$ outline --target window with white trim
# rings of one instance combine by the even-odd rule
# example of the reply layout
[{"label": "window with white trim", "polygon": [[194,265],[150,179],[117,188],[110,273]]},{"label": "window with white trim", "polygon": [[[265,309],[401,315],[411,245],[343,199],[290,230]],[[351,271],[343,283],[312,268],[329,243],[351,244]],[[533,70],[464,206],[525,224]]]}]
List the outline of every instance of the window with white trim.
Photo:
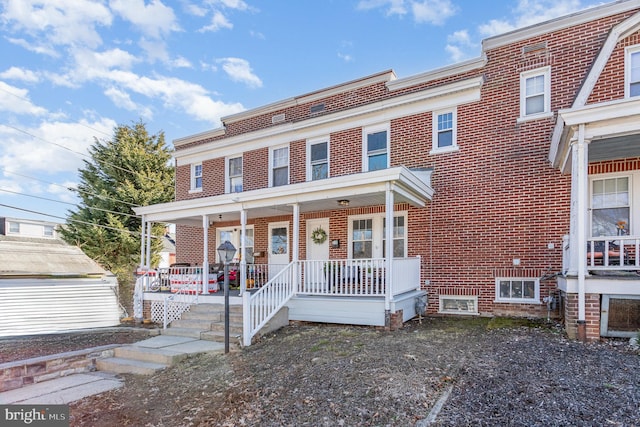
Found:
[{"label": "window with white trim", "polygon": [[632,97],[640,95],[640,45],[629,47],[625,49],[625,97]]},{"label": "window with white trim", "polygon": [[540,303],[540,282],[538,278],[506,277],[504,278],[496,278],[496,302],[523,303]]},{"label": "window with white trim", "polygon": [[18,222],[9,222],[9,233],[13,233],[18,234],[20,233],[20,223]]},{"label": "window with white trim", "polygon": [[328,138],[323,138],[307,142],[307,180],[310,181],[328,178],[329,176],[329,145]]},{"label": "window with white trim", "polygon": [[[236,226],[232,227],[222,227],[216,229],[217,239],[216,248],[225,241],[231,242],[237,250],[232,261],[233,262],[239,262],[241,259],[241,229]],[[246,262],[251,264],[254,263],[254,225],[247,225],[246,228],[245,244]],[[216,261],[220,263],[219,254],[216,253]]]},{"label": "window with white trim", "polygon": [[521,73],[520,76],[520,115],[521,119],[528,119],[532,118],[545,117],[551,114],[550,85],[551,68],[547,66],[542,68]]},{"label": "window with white trim", "polygon": [[[355,215],[349,217],[349,257],[354,259],[365,258],[381,258],[385,256],[385,233],[386,213],[378,213],[374,214]],[[407,252],[407,234],[405,224],[407,224],[407,211],[394,212],[393,249],[393,257],[405,257]]]},{"label": "window with white trim", "polygon": [[438,313],[465,314],[473,315],[478,314],[478,297],[476,296],[441,295],[439,295],[439,304]]},{"label": "window with white trim", "polygon": [[237,157],[227,158],[226,161],[227,184],[226,193],[239,193],[243,191],[243,159],[242,155]]},{"label": "window with white trim", "polygon": [[363,129],[363,143],[364,147],[363,152],[364,156],[363,163],[363,171],[371,171],[389,168],[389,134],[388,125],[382,125]]},{"label": "window with white trim", "polygon": [[614,236],[620,234],[629,234],[630,226],[630,181],[628,176],[599,179],[592,179],[591,184],[591,233],[592,237],[601,236]]},{"label": "window with white trim", "polygon": [[191,184],[190,189],[192,192],[197,191],[201,191],[202,189],[203,168],[201,163],[191,164]]},{"label": "window with white trim", "polygon": [[270,186],[273,187],[285,185],[289,184],[289,147],[287,146],[270,149]]},{"label": "window with white trim", "polygon": [[457,112],[456,108],[451,110],[437,111],[433,111],[432,130],[432,152],[440,152],[453,151],[457,149]]},{"label": "window with white trim", "polygon": [[44,225],[43,228],[43,236],[48,237],[53,237],[54,235],[54,227],[49,225]]}]

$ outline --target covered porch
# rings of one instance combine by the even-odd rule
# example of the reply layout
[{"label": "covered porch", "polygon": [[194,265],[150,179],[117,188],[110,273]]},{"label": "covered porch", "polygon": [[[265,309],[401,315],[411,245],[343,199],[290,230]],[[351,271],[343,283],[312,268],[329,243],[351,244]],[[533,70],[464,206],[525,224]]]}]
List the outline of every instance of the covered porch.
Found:
[{"label": "covered porch", "polygon": [[[402,167],[386,169],[308,182],[181,201],[137,208],[147,232],[155,222],[183,224],[202,230],[202,264],[186,267],[194,278],[188,285],[167,294],[174,300],[191,295],[189,303],[197,303],[205,298],[221,298],[222,292],[210,292],[211,281],[217,283],[219,260],[213,258],[215,249],[228,234],[219,231],[231,227],[238,231],[236,269],[239,298],[243,306],[243,343],[249,345],[253,336],[283,308],[288,312],[288,319],[337,323],[365,324],[389,327],[394,318],[401,316],[402,322],[415,315],[416,299],[426,295],[421,289],[420,257],[408,257],[406,247],[402,256],[398,256],[397,240],[393,227],[384,227],[384,247],[380,249],[381,257],[365,257],[353,242],[335,238],[336,233],[332,227],[345,227],[347,219],[341,212],[348,209],[374,207],[381,212],[380,224],[394,224],[394,209],[400,206],[422,208],[431,199],[430,170],[412,170]],[[154,280],[140,280],[134,303],[135,316],[142,319],[142,305],[145,298],[158,299],[160,294],[144,288]],[[249,225],[259,220],[268,225],[268,238],[263,248],[254,246],[253,231]],[[150,237],[148,233],[142,240],[140,263],[142,270],[150,270]],[[310,233],[321,228],[326,234],[317,240]],[[263,263],[256,261],[261,254],[268,261]],[[210,227],[216,229],[213,239],[209,232]],[[178,251],[184,242],[177,240]]]},{"label": "covered porch", "polygon": [[[567,109],[559,111],[558,123],[550,151],[550,159],[554,167],[571,176],[571,199],[569,233],[563,239],[563,273],[558,279],[558,286],[566,297],[567,305],[565,311],[568,333],[574,332],[579,339],[596,339],[601,336],[629,336],[637,332],[640,321],[640,194],[640,98],[629,98]],[[610,300],[626,301],[626,315],[631,321],[612,328],[608,306]],[[575,315],[567,314],[573,310]]]}]

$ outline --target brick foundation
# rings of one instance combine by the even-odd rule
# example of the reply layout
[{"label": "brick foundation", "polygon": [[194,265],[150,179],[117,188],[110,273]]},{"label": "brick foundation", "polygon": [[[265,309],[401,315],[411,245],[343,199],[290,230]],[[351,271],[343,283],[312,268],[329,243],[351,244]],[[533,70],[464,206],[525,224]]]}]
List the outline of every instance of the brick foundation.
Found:
[{"label": "brick foundation", "polygon": [[[585,299],[585,324],[584,337],[586,341],[595,341],[600,339],[600,294],[586,294]],[[564,303],[564,321],[565,329],[569,338],[574,339],[578,339],[578,294],[567,294],[563,292],[562,296]]]}]

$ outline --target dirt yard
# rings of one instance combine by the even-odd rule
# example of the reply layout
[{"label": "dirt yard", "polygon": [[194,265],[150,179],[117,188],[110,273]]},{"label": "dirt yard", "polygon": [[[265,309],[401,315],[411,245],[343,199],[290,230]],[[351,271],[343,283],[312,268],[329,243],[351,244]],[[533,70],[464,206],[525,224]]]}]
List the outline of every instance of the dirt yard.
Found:
[{"label": "dirt yard", "polygon": [[[555,324],[483,318],[463,319],[431,318],[409,322],[402,331],[387,332],[365,327],[326,325],[294,324],[266,337],[250,347],[225,355],[201,355],[150,377],[125,375],[125,385],[121,389],[83,399],[70,405],[73,426],[429,426],[640,426],[640,354],[624,339],[614,339],[588,344],[568,340]],[[36,341],[39,350],[67,351],[71,341],[80,345],[93,334],[79,334],[64,340],[64,349],[56,347],[55,340]],[[124,337],[142,332],[124,328],[101,339],[95,333],[89,343],[95,345],[125,341]],[[7,348],[17,349],[14,340],[0,340],[0,354],[5,358]],[[26,346],[9,358],[31,356]]]}]

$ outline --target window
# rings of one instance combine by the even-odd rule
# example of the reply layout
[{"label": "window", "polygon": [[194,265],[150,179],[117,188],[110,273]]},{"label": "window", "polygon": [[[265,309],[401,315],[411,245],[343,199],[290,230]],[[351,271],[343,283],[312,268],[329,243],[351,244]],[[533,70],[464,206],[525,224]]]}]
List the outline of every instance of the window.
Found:
[{"label": "window", "polygon": [[227,181],[228,185],[227,192],[230,193],[238,193],[243,191],[243,160],[242,155],[238,157],[230,158],[227,159]]},{"label": "window", "polygon": [[625,96],[629,97],[640,96],[640,46],[626,48],[625,81]]},{"label": "window", "polygon": [[[240,262],[241,258],[241,230],[236,225],[235,227],[219,228],[216,230],[217,234],[217,247],[223,242],[227,240],[233,244],[236,249],[236,252],[232,261],[233,262]],[[246,259],[247,263],[254,263],[254,230],[252,225],[246,227],[245,247]],[[217,258],[219,257],[216,250],[216,258],[217,262],[223,262]]]},{"label": "window", "polygon": [[307,180],[310,181],[328,178],[329,174],[328,151],[328,144],[327,140],[323,140],[319,141],[312,141],[307,144]]},{"label": "window", "polygon": [[[406,239],[405,216],[398,216],[393,218],[393,257],[400,258],[405,256],[406,250],[405,245]],[[383,218],[383,257],[387,256],[386,255],[386,218]]]},{"label": "window", "polygon": [[352,258],[372,258],[373,236],[373,223],[372,219],[360,219],[353,221],[352,238]]},{"label": "window", "polygon": [[477,302],[479,297],[475,296],[463,296],[443,295],[439,295],[439,313],[473,314],[478,314]]},{"label": "window", "polygon": [[540,292],[539,279],[535,278],[496,278],[496,301],[501,302],[539,303],[539,294]]},{"label": "window", "polygon": [[20,223],[16,222],[9,222],[9,233],[14,233],[19,234],[20,232]]},{"label": "window", "polygon": [[[349,217],[349,257],[356,259],[361,258],[381,258],[385,256],[386,252],[385,226],[386,220],[385,213],[358,215]],[[407,212],[394,212],[393,243],[393,257],[405,257],[407,252],[407,228],[406,230],[407,218]]]},{"label": "window", "polygon": [[455,109],[453,110],[441,111],[433,113],[433,122],[432,126],[433,130],[432,141],[433,141],[432,152],[439,152],[454,151],[457,147],[457,134],[456,130],[457,114]]},{"label": "window", "polygon": [[532,118],[545,117],[551,114],[550,101],[550,67],[543,68],[521,73],[520,82],[520,116],[525,119]]},{"label": "window", "polygon": [[591,232],[593,237],[598,236],[613,236],[619,234],[629,234],[630,204],[629,177],[614,177],[616,178],[596,179],[592,180],[591,215]]},{"label": "window", "polygon": [[203,171],[201,163],[197,164],[191,164],[191,191],[202,191],[202,177]]},{"label": "window", "polygon": [[387,125],[383,127],[377,127],[364,130],[364,142],[365,148],[364,152],[365,156],[364,163],[365,171],[372,171],[382,169],[386,169],[388,166],[388,133]]},{"label": "window", "polygon": [[274,148],[270,153],[271,157],[270,164],[271,164],[270,185],[273,187],[285,185],[289,184],[289,147]]},{"label": "window", "polygon": [[49,225],[45,225],[43,228],[43,236],[48,237],[53,237],[54,235],[54,227]]}]

